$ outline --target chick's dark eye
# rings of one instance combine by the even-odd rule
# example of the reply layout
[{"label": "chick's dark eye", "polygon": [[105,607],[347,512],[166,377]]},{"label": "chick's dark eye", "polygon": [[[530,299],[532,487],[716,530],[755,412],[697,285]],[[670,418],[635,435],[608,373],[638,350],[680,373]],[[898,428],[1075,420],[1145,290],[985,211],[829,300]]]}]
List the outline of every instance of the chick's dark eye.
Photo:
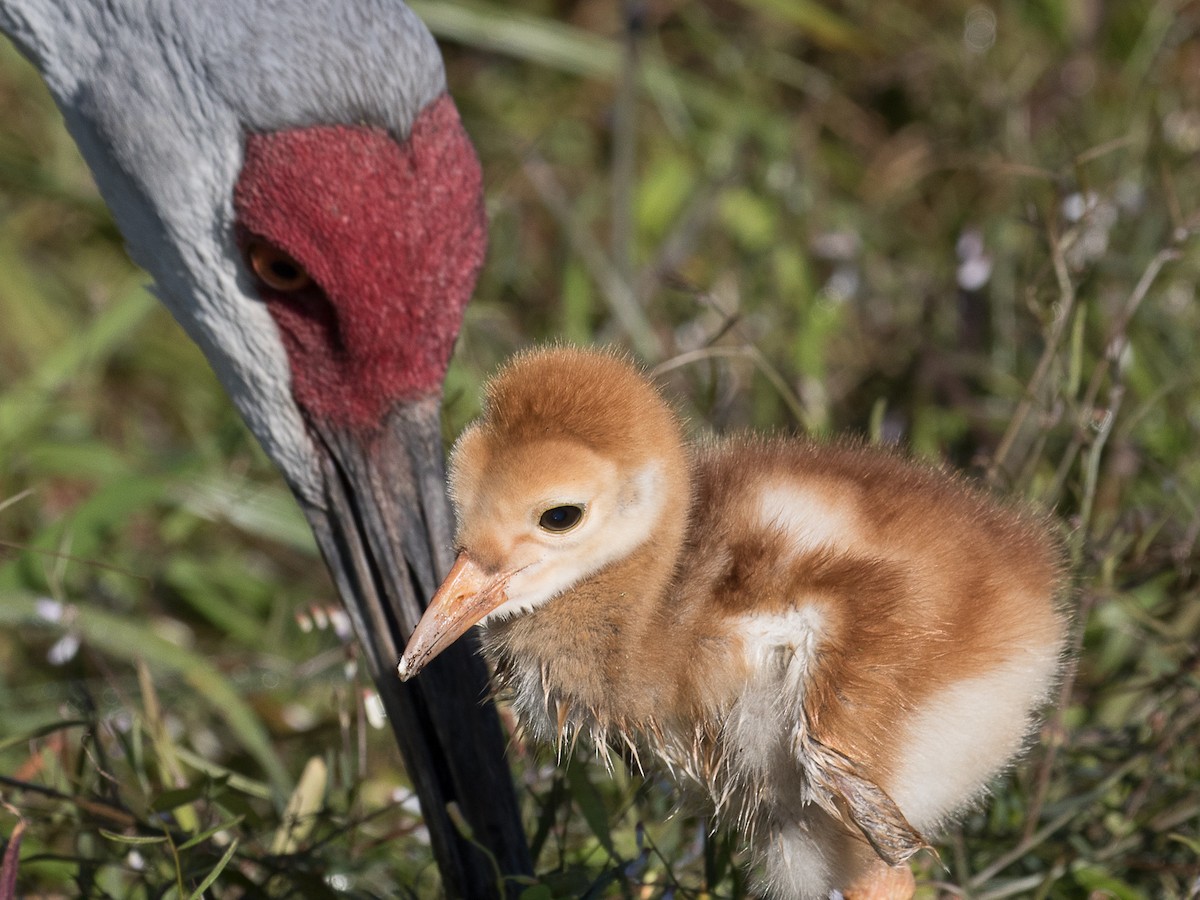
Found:
[{"label": "chick's dark eye", "polygon": [[246,252],[249,264],[255,275],[267,286],[280,292],[291,292],[299,290],[309,285],[311,278],[302,266],[285,251],[264,241],[258,240],[249,245]]},{"label": "chick's dark eye", "polygon": [[544,530],[557,533],[565,532],[573,528],[581,521],[583,514],[582,507],[574,505],[564,505],[551,508],[543,512],[539,520],[539,526]]}]

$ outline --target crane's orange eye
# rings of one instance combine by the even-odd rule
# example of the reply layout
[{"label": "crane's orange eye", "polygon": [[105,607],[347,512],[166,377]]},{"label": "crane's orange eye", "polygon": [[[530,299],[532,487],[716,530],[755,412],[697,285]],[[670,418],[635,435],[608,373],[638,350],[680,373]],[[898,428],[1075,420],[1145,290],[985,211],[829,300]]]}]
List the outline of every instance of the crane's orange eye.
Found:
[{"label": "crane's orange eye", "polygon": [[312,280],[306,270],[294,259],[281,249],[263,241],[255,241],[247,247],[247,256],[250,266],[258,278],[268,287],[281,292],[295,292],[309,285]]},{"label": "crane's orange eye", "polygon": [[554,533],[560,533],[568,531],[575,527],[581,520],[583,516],[583,507],[575,505],[564,505],[548,509],[541,514],[539,521],[539,525],[543,530]]}]

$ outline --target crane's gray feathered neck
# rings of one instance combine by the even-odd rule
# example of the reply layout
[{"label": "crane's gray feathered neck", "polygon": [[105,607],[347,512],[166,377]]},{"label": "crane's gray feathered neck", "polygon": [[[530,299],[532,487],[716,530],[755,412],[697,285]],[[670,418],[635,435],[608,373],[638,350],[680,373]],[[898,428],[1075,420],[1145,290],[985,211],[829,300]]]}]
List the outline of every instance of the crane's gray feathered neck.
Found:
[{"label": "crane's gray feathered neck", "polygon": [[159,296],[204,351],[248,424],[299,493],[319,503],[320,483],[308,437],[289,390],[287,361],[276,328],[249,282],[234,241],[232,195],[241,165],[245,134],[317,125],[371,125],[405,140],[418,113],[445,90],[445,74],[436,44],[422,23],[400,0],[228,0],[0,0],[0,26],[42,73],[125,238],[131,256],[153,276]]}]

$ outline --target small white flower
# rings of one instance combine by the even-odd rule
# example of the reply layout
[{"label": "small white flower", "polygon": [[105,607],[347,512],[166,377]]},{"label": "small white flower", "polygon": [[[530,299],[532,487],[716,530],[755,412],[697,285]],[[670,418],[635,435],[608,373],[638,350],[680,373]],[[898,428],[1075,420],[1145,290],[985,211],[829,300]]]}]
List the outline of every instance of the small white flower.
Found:
[{"label": "small white flower", "polygon": [[1079,221],[1089,210],[1095,206],[1098,200],[1097,195],[1089,190],[1086,195],[1077,191],[1064,198],[1061,207],[1062,213],[1067,220],[1074,223]]},{"label": "small white flower", "polygon": [[975,291],[980,289],[990,280],[993,264],[989,257],[983,256],[962,262],[957,269],[956,275],[957,283],[964,291]]},{"label": "small white flower", "polygon": [[327,876],[325,880],[329,887],[333,890],[340,892],[344,892],[349,890],[351,885],[350,879],[344,874],[340,873],[335,873]]},{"label": "small white flower", "polygon": [[956,274],[957,283],[962,290],[974,291],[983,287],[988,281],[992,272],[993,264],[992,258],[986,252],[983,237],[980,231],[974,228],[967,228],[960,235],[956,243],[956,252],[960,261]]},{"label": "small white flower", "polygon": [[79,650],[81,643],[79,635],[73,632],[67,632],[56,642],[51,647],[47,653],[47,661],[54,666],[60,666],[64,665],[75,657]]},{"label": "small white flower", "polygon": [[65,605],[59,601],[49,597],[39,597],[35,602],[35,614],[42,620],[48,623],[56,624],[62,621],[65,611]]},{"label": "small white flower", "polygon": [[308,707],[298,703],[291,703],[284,706],[281,710],[281,717],[287,726],[295,731],[304,731],[313,727],[316,723],[316,717]]},{"label": "small white flower", "polygon": [[337,637],[343,642],[349,642],[353,637],[352,624],[348,614],[342,609],[336,608],[329,611],[329,620],[333,630]]},{"label": "small white flower", "polygon": [[364,690],[363,704],[366,717],[369,725],[376,730],[381,730],[386,726],[387,718],[383,703],[378,693],[372,690]]}]

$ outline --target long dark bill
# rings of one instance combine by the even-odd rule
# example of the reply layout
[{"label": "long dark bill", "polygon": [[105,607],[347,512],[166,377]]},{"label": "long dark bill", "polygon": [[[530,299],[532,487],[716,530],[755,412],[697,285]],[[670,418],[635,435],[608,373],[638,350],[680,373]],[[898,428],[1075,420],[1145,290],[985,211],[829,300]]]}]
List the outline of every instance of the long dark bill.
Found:
[{"label": "long dark bill", "polygon": [[[366,436],[311,422],[321,445],[327,507],[304,510],[351,618],[419,798],[447,896],[473,899],[503,896],[492,861],[458,832],[445,806],[454,801],[480,844],[487,848],[503,874],[529,874],[532,868],[511,776],[504,756],[505,744],[494,705],[487,701],[488,675],[473,635],[445,651],[418,681],[404,685],[397,676],[396,663],[426,604],[452,563],[451,513],[445,496],[439,398],[431,397],[395,407],[381,430]],[[515,897],[515,885],[504,890]]]}]

